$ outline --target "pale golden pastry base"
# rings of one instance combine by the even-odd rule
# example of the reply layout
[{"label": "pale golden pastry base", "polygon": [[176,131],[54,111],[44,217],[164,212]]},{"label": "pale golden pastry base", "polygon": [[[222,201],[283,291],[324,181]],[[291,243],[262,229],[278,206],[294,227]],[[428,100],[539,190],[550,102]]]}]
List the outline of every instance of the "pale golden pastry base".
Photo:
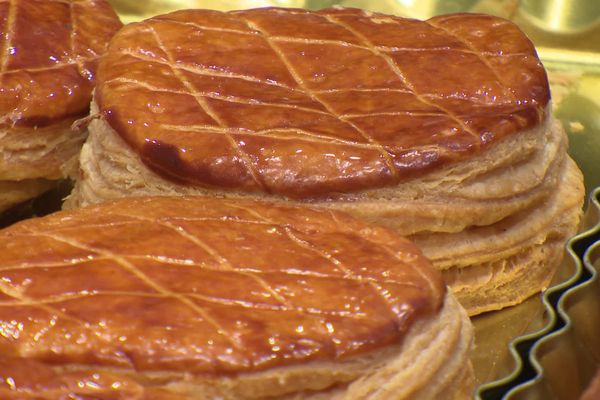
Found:
[{"label": "pale golden pastry base", "polygon": [[60,123],[41,128],[8,128],[0,129],[0,212],[31,199],[35,198],[57,185],[58,180],[70,176],[76,171],[79,151],[88,132],[83,131],[75,131],[70,128],[74,120],[70,119]]},{"label": "pale golden pastry base", "polygon": [[[462,233],[436,240],[425,239],[426,244],[419,243],[422,249],[434,262],[438,260],[433,254],[441,250],[449,254],[451,250],[459,254],[461,245],[472,244],[463,248],[469,252],[471,264],[461,268],[450,268],[441,270],[445,280],[471,315],[498,309],[517,304],[547,288],[562,258],[566,241],[576,233],[581,216],[583,193],[582,177],[580,171],[571,159],[567,158],[555,193],[537,208],[523,211],[524,216],[507,221],[501,221],[488,227],[476,228],[462,237]],[[489,250],[483,245],[486,241],[494,243],[495,247]]]},{"label": "pale golden pastry base", "polygon": [[6,180],[17,181],[40,178],[51,179],[59,179],[69,176],[76,168],[79,151],[88,133],[84,130],[72,130],[73,119],[69,119],[62,122],[41,128],[16,128],[0,129],[0,180]]}]

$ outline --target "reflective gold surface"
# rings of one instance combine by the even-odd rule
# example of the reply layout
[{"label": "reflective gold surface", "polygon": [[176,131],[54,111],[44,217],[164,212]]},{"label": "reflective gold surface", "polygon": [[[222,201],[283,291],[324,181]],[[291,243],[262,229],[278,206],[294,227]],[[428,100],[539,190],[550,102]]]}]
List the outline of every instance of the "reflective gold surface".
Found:
[{"label": "reflective gold surface", "polygon": [[522,0],[519,6],[519,13],[541,29],[552,32],[567,33],[584,32],[597,26],[600,21],[600,2],[594,1],[536,0]]},{"label": "reflective gold surface", "polygon": [[564,323],[557,326],[560,328],[536,342],[531,349],[529,358],[539,373],[530,380],[512,388],[504,398],[508,400],[533,400],[542,399],[565,400],[578,399],[589,384],[600,363],[600,295],[600,282],[598,278],[598,271],[600,267],[600,186],[590,195],[590,203],[584,221],[582,232],[571,240],[569,246],[573,251],[567,258],[576,265],[578,280],[558,300],[555,307]]},{"label": "reflective gold surface", "polygon": [[[587,192],[600,185],[600,0],[456,0],[452,1],[434,0],[282,0],[276,1],[250,0],[244,1],[226,0],[220,1],[202,0],[154,0],[143,2],[135,0],[110,0],[126,23],[181,8],[209,8],[223,10],[271,6],[318,8],[334,5],[357,7],[404,16],[419,18],[427,18],[437,14],[463,11],[489,13],[513,20],[523,29],[536,45],[538,52],[548,71],[552,88],[554,113],[563,123],[570,137],[570,152],[584,173]],[[506,345],[514,337],[538,330],[549,322],[544,317],[544,308],[539,298],[533,298],[521,305],[501,312],[489,313],[474,320],[477,335],[476,350],[473,360],[479,383],[488,382],[505,376],[515,368],[515,362]],[[567,259],[554,282],[568,279],[574,272],[574,266]]]}]

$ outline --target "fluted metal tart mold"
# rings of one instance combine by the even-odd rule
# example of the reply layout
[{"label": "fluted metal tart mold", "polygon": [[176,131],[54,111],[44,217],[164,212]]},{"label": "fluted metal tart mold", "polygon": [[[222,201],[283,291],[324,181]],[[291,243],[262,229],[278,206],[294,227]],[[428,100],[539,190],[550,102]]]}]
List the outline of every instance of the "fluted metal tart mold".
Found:
[{"label": "fluted metal tart mold", "polygon": [[583,222],[584,231],[571,239],[567,244],[567,254],[565,262],[572,265],[572,273],[569,278],[546,290],[541,297],[546,310],[547,323],[542,329],[529,335],[518,337],[509,344],[510,350],[516,361],[516,367],[510,375],[502,379],[482,385],[477,392],[476,397],[482,400],[500,399],[523,400],[551,399],[564,400],[577,399],[589,382],[600,362],[600,283],[597,270],[600,264],[600,186],[591,193],[588,209]]}]

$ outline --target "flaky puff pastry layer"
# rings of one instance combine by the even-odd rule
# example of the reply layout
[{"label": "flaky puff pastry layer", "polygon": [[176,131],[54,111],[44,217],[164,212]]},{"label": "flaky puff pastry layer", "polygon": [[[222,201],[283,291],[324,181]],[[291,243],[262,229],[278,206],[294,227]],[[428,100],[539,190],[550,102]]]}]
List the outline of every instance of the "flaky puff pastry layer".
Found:
[{"label": "flaky puff pastry layer", "polygon": [[250,201],[194,197],[145,197],[121,199],[19,223],[0,231],[0,240],[7,245],[0,255],[0,321],[8,321],[1,327],[0,348],[5,357],[40,361],[51,366],[54,374],[91,371],[121,375],[146,388],[163,388],[195,399],[329,398],[351,399],[438,398],[441,392],[456,397],[472,390],[472,374],[468,358],[472,330],[465,312],[446,290],[439,274],[411,242],[382,227],[368,225],[345,214],[329,210]]},{"label": "flaky puff pastry layer", "polygon": [[[567,137],[559,122],[550,117],[542,125],[500,142],[492,149],[471,159],[392,187],[342,195],[339,199],[304,202],[285,198],[275,198],[279,201],[295,204],[308,204],[347,212],[366,221],[387,226],[415,241],[443,274],[447,282],[471,315],[519,303],[547,286],[561,258],[565,240],[576,232],[580,217],[584,193],[582,174],[566,153]],[[91,123],[89,137],[81,152],[80,175],[73,192],[65,204],[66,208],[96,203],[115,198],[140,195],[209,195],[225,198],[273,198],[269,196],[200,188],[167,180],[154,173],[142,161],[101,117]]]},{"label": "flaky puff pastry layer", "polygon": [[14,181],[0,181],[0,211],[9,209],[12,206],[23,202],[29,199],[34,198],[55,186],[55,183],[44,179],[34,179],[32,180],[28,180],[16,182]]}]

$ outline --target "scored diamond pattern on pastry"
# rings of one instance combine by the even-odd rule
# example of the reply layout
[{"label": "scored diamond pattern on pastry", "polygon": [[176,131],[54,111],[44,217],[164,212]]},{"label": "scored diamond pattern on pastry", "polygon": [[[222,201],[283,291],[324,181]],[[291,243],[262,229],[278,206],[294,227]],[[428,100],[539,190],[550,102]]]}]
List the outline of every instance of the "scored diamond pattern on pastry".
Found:
[{"label": "scored diamond pattern on pastry", "polygon": [[[296,197],[326,196],[339,192],[389,186],[419,171],[471,156],[495,141],[541,123],[549,97],[547,78],[531,44],[513,23],[495,17],[478,15],[453,15],[421,21],[364,12],[357,9],[310,11],[272,8],[223,13],[203,10],[175,12],[124,29],[115,39],[101,67],[97,101],[108,122],[138,153],[151,168],[170,178],[202,186],[227,187],[249,191],[262,191]],[[510,38],[498,44],[489,42],[500,35]]]},{"label": "scored diamond pattern on pastry", "polygon": [[0,0],[0,75],[2,86],[0,94],[0,124],[7,125],[43,126],[70,117],[76,117],[83,114],[88,110],[97,60],[104,51],[110,38],[120,26],[120,22],[108,4],[103,0]]},{"label": "scored diamond pattern on pastry", "polygon": [[190,198],[151,198],[122,200],[23,222],[0,232],[0,239],[7,247],[0,255],[0,342],[5,356],[30,358],[50,362],[57,356],[65,363],[131,367],[143,370],[171,369],[198,372],[224,372],[247,371],[317,359],[334,359],[364,352],[399,340],[414,322],[439,310],[445,292],[439,277],[411,243],[382,228],[371,228],[341,214],[251,202]]}]

